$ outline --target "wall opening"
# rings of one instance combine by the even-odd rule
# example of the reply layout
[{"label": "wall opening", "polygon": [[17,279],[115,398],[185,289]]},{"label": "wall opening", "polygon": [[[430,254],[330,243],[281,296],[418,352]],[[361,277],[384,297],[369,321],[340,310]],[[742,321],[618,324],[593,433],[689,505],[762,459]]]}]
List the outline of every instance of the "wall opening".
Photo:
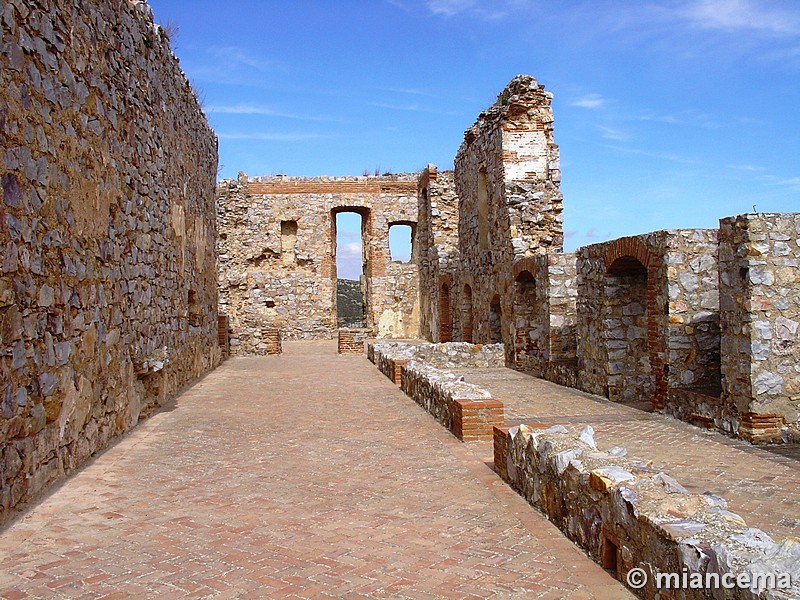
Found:
[{"label": "wall opening", "polygon": [[473,330],[474,326],[473,303],[472,289],[467,283],[464,286],[462,314],[462,337],[465,342],[473,343]]},{"label": "wall opening", "polygon": [[489,224],[488,220],[489,210],[489,191],[487,171],[485,167],[481,167],[478,174],[477,195],[478,236],[479,247],[485,249],[489,249]]},{"label": "wall opening", "polygon": [[393,223],[389,225],[389,231],[388,233],[391,261],[396,262],[406,263],[410,262],[413,252],[414,226],[409,223]]},{"label": "wall opening", "polygon": [[600,318],[603,325],[603,342],[607,353],[606,368],[608,396],[612,401],[631,403],[650,401],[655,390],[655,381],[651,369],[649,353],[647,301],[648,270],[639,260],[630,256],[618,257],[608,268],[605,279],[603,304]]},{"label": "wall opening", "polygon": [[502,343],[502,308],[499,295],[495,295],[490,303],[489,318],[489,343]]},{"label": "wall opening", "polygon": [[452,342],[453,329],[451,303],[451,290],[448,283],[444,282],[440,286],[439,303],[440,329],[439,342]]},{"label": "wall opening", "polygon": [[296,220],[289,220],[285,221],[281,221],[281,251],[282,263],[287,266],[291,266],[296,264],[296,247],[298,224]]},{"label": "wall opening", "polygon": [[333,212],[332,224],[333,228],[333,253],[336,269],[334,308],[337,328],[354,328],[365,327],[366,301],[364,290],[364,276],[366,264],[366,255],[364,237],[366,222],[366,212],[343,209]]},{"label": "wall opening", "polygon": [[515,281],[512,323],[514,327],[514,363],[517,370],[528,371],[541,369],[548,358],[548,333],[545,329],[544,312],[537,294],[536,280],[529,271],[523,270],[517,277]]}]

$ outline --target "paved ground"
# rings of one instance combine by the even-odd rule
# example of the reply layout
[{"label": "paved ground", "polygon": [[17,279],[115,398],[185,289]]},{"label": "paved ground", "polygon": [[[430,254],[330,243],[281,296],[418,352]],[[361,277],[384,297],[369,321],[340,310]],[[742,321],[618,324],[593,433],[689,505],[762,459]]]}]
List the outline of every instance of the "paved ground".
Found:
[{"label": "paved ground", "polygon": [[510,489],[468,447],[462,445],[362,357],[336,357],[333,343],[285,343],[287,353],[280,357],[231,359],[180,397],[172,409],[153,416],[0,534],[0,589],[4,598],[181,598],[185,597],[248,598],[481,598],[498,597],[601,599],[631,598],[626,591]]},{"label": "paved ground", "polygon": [[783,448],[783,455],[695,427],[664,415],[645,412],[542,380],[508,369],[458,370],[468,381],[490,390],[494,397],[505,403],[507,424],[539,422],[570,424],[580,427],[590,424],[595,430],[598,444],[602,449],[618,445],[628,448],[629,455],[649,460],[674,477],[688,489],[698,493],[710,491],[726,499],[731,509],[743,516],[748,524],[762,529],[778,539],[791,535],[800,536],[800,447]]}]

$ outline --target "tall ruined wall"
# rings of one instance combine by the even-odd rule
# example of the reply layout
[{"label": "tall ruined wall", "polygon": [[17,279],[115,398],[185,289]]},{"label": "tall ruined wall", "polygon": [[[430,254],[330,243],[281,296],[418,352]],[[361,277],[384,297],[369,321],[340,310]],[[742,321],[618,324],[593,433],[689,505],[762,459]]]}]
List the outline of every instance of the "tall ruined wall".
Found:
[{"label": "tall ruined wall", "polygon": [[[441,287],[446,285],[452,299],[453,278],[458,268],[458,198],[455,192],[454,175],[452,171],[439,172],[434,165],[429,165],[420,176],[418,194],[419,217],[416,242],[418,248],[417,259],[420,276],[420,337],[433,341],[442,341],[442,312],[440,308]],[[451,339],[464,339],[461,321],[452,322],[454,308],[443,306],[445,319],[450,316],[450,323],[445,323],[445,331],[451,331]]]},{"label": "tall ruined wall", "polygon": [[[480,115],[477,121],[467,132],[455,160],[455,183],[459,201],[459,222],[460,276],[456,287],[460,291],[468,284],[472,290],[473,336],[475,342],[504,341],[508,347],[514,347],[508,323],[512,310],[512,264],[515,258],[560,251],[563,245],[562,222],[562,196],[559,189],[561,175],[557,145],[553,142],[551,96],[533,77],[521,75],[513,79],[499,96],[495,104]],[[460,311],[461,302],[455,297],[454,306]]]},{"label": "tall ruined wall", "polygon": [[391,261],[388,232],[390,225],[400,223],[417,226],[417,174],[371,177],[339,177],[299,178],[281,176],[221,181],[218,187],[220,305],[230,318],[232,333],[231,345],[233,354],[257,352],[261,327],[279,327],[287,339],[330,338],[336,328],[336,245],[335,214],[344,210],[362,214],[363,289],[366,307],[366,325],[380,337],[415,337],[418,329],[417,267],[413,260],[407,263]]},{"label": "tall ruined wall", "polygon": [[0,302],[2,387],[0,425],[0,521],[16,506],[77,466],[217,362],[214,190],[217,165],[216,140],[162,31],[154,25],[149,7],[141,2],[102,0],[79,3],[67,0],[5,1],[0,7],[2,46],[0,77],[0,131],[3,141],[0,247],[2,251]]},{"label": "tall ruined wall", "polygon": [[720,311],[723,388],[723,400],[730,404],[741,435],[756,441],[780,441],[785,438],[800,439],[800,315],[800,213],[739,215],[721,220],[719,253],[720,271]]}]

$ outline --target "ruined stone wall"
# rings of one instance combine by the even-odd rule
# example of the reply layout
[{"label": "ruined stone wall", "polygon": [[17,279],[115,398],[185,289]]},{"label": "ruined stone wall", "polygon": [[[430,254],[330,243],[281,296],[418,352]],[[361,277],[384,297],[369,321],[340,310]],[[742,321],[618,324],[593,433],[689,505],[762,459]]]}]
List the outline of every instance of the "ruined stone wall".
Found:
[{"label": "ruined stone wall", "polygon": [[242,174],[237,181],[223,180],[218,188],[220,306],[230,317],[232,334],[231,349],[232,354],[255,352],[261,343],[257,334],[262,324],[283,329],[285,339],[331,338],[336,328],[336,248],[335,213],[348,211],[361,213],[364,274],[362,285],[366,308],[366,326],[380,337],[413,337],[417,334],[419,315],[417,299],[418,275],[415,260],[405,263],[391,262],[388,233],[389,225],[399,223],[417,226],[417,175],[299,178],[283,176],[248,178]]},{"label": "ruined stone wall", "polygon": [[717,233],[712,230],[675,230],[655,232],[582,247],[578,252],[579,289],[577,306],[578,316],[578,353],[582,386],[587,391],[625,402],[652,401],[657,408],[664,408],[669,388],[712,388],[719,383],[719,348],[717,264]]},{"label": "ruined stone wall", "polygon": [[555,361],[573,363],[576,357],[576,329],[577,263],[574,253],[560,253],[521,258],[513,264],[514,286],[513,313],[510,326],[514,345],[514,359],[512,363],[515,369],[533,374],[547,379],[548,363]]},{"label": "ruined stone wall", "polygon": [[730,409],[730,425],[744,437],[756,441],[777,441],[800,438],[798,423],[800,416],[800,277],[800,213],[739,215],[721,220],[719,253],[720,271],[720,306],[723,398]]},{"label": "ruined stone wall", "polygon": [[495,104],[480,115],[477,121],[467,132],[455,160],[455,183],[459,201],[459,233],[460,267],[455,287],[459,293],[452,301],[459,323],[464,315],[463,286],[469,286],[471,291],[473,342],[505,341],[507,348],[513,348],[512,332],[509,326],[513,300],[512,264],[515,258],[561,251],[563,242],[562,227],[562,198],[559,187],[561,177],[557,147],[552,136],[551,94],[531,76],[518,76],[503,90]]},{"label": "ruined stone wall", "polygon": [[13,0],[1,4],[2,46],[0,77],[0,134],[2,138],[0,229],[2,272],[0,279],[0,367],[2,374],[0,429],[0,520],[7,518],[12,507],[28,499],[81,463],[218,361],[214,192],[217,163],[216,140],[163,33],[145,3],[126,1]]},{"label": "ruined stone wall", "polygon": [[[450,317],[450,322],[445,322],[445,338],[450,332],[450,339],[464,339],[462,320],[453,318],[457,311],[452,307],[453,294],[452,290],[453,280],[459,264],[458,245],[458,198],[455,191],[453,171],[439,172],[434,165],[429,165],[420,175],[418,195],[419,217],[416,242],[418,249],[417,258],[420,280],[420,322],[419,337],[433,341],[451,341],[442,339],[442,315]],[[450,294],[450,306],[441,306],[442,286],[446,286]]]}]

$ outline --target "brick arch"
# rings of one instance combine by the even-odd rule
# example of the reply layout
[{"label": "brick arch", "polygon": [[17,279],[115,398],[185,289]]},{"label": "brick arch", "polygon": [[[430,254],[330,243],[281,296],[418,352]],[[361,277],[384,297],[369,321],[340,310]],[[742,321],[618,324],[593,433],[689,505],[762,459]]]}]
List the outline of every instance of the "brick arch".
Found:
[{"label": "brick arch", "polygon": [[651,371],[654,377],[654,393],[652,402],[655,409],[664,408],[667,396],[667,377],[665,372],[666,358],[666,334],[664,330],[666,315],[659,311],[657,303],[658,291],[658,285],[656,274],[660,266],[660,262],[658,254],[651,252],[647,245],[640,239],[636,237],[623,237],[612,242],[606,251],[604,258],[604,264],[607,274],[617,260],[627,258],[633,258],[646,268],[647,274],[646,280],[647,284],[646,301],[648,335],[648,355]]},{"label": "brick arch", "polygon": [[611,243],[605,254],[604,261],[606,271],[608,271],[615,261],[624,257],[630,257],[634,258],[647,268],[649,273],[651,269],[651,254],[648,248],[642,241],[635,237],[625,237],[616,240]]}]

